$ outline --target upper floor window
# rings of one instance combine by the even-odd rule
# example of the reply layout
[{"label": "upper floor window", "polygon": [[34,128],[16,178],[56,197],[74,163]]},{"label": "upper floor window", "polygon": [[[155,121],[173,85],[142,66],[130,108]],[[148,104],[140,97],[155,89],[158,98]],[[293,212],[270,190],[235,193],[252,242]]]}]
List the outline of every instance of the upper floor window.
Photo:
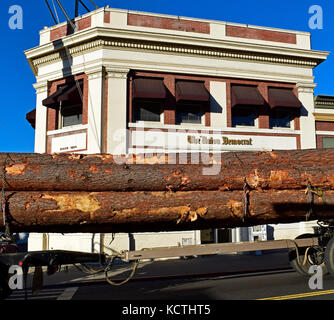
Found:
[{"label": "upper floor window", "polygon": [[209,107],[210,95],[208,91],[205,87],[204,82],[200,81],[191,81],[178,80],[176,83],[176,124],[202,124],[202,118],[206,111]]},{"label": "upper floor window", "polygon": [[58,99],[60,100],[59,105],[59,112],[58,117],[59,121],[58,125],[58,129],[69,126],[77,125],[82,123],[83,101],[82,97],[83,87],[83,80],[79,81],[76,81],[70,84],[64,84],[64,91]]},{"label": "upper floor window", "polygon": [[291,128],[291,120],[292,116],[289,110],[275,110],[275,109],[271,111],[269,118],[269,124],[270,128]]},{"label": "upper floor window", "polygon": [[71,126],[81,124],[82,122],[82,104],[73,105],[71,104],[66,104],[61,106],[59,112],[59,116],[60,122],[58,126],[59,129],[63,127]]},{"label": "upper floor window", "polygon": [[232,127],[243,126],[249,126],[254,127],[256,123],[255,123],[257,117],[254,108],[244,107],[242,108],[234,108],[232,111]]},{"label": "upper floor window", "polygon": [[202,117],[204,113],[201,107],[201,106],[194,105],[188,104],[180,104],[177,106],[176,115],[176,123],[179,124],[202,124]]},{"label": "upper floor window", "polygon": [[256,121],[260,112],[263,108],[265,104],[265,100],[264,99],[258,90],[256,86],[244,85],[237,85],[233,84],[231,87],[232,118],[232,127],[243,126],[256,127]]},{"label": "upper floor window", "polygon": [[161,122],[161,114],[163,110],[163,102],[166,97],[167,91],[164,84],[163,79],[155,78],[137,78],[133,80],[133,90],[132,94],[133,100],[133,112],[132,117],[134,121],[138,121]]},{"label": "upper floor window", "polygon": [[58,129],[65,127],[82,124],[83,106],[83,80],[71,81],[67,83],[58,86],[56,91],[51,95],[43,101],[43,105],[49,108],[56,110],[56,125]]},{"label": "upper floor window", "polygon": [[135,121],[142,121],[159,122],[161,121],[161,117],[162,109],[161,104],[158,102],[146,101],[138,101],[134,103],[134,113]]},{"label": "upper floor window", "polygon": [[293,118],[297,116],[302,104],[296,96],[291,88],[277,88],[271,87],[268,88],[270,111],[269,118],[269,122],[270,128],[291,128],[291,122]]}]

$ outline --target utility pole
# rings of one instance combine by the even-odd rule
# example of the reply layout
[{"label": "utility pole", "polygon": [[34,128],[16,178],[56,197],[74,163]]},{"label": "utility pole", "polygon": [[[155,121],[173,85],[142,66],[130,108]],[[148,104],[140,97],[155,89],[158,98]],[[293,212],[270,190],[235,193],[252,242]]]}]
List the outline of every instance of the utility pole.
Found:
[{"label": "utility pole", "polygon": [[79,13],[79,1],[77,0],[75,0],[75,18],[78,17]]}]

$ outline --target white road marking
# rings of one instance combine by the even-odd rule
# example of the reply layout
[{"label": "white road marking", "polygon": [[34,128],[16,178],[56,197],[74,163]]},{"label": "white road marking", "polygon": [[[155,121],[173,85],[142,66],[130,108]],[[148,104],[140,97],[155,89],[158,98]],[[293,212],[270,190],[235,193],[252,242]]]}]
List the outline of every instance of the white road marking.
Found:
[{"label": "white road marking", "polygon": [[[27,291],[27,298],[28,300],[35,299],[52,299],[56,298],[64,292],[64,289],[45,289],[47,290],[42,290],[37,293],[36,295],[32,295],[31,289]],[[24,290],[16,290],[18,291],[13,291],[13,293],[5,300],[24,300],[26,296],[26,294]]]},{"label": "white road marking", "polygon": [[56,299],[58,300],[71,300],[73,296],[76,292],[78,289],[78,287],[73,287],[65,289],[63,293]]}]

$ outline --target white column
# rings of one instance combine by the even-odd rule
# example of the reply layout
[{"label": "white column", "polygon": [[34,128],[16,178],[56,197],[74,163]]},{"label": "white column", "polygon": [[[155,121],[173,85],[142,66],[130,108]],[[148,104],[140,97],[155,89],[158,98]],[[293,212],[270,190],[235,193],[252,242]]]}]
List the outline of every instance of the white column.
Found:
[{"label": "white column", "polygon": [[301,113],[300,123],[301,141],[301,149],[312,149],[316,148],[315,120],[313,115],[314,111],[314,89],[316,85],[311,83],[306,84],[304,83],[297,83],[298,92],[298,96],[300,101],[302,102],[303,106]]},{"label": "white column", "polygon": [[128,150],[127,141],[127,91],[128,83],[127,76],[130,69],[124,69],[106,68],[108,83],[108,92],[107,115],[107,153],[120,155],[121,154],[126,154]]},{"label": "white column", "polygon": [[48,94],[48,90],[47,82],[43,82],[41,83],[37,83],[33,85],[36,90],[36,113],[35,136],[35,145],[34,149],[35,153],[45,153],[46,151],[47,124],[47,108],[42,105],[42,101],[47,98]]},{"label": "white column", "polygon": [[[48,87],[47,82],[35,83],[34,87],[36,91],[36,109],[35,138],[35,142],[34,153],[47,153],[47,140],[46,142],[47,136],[47,107],[43,106],[42,101],[47,98],[48,94]],[[43,233],[30,233],[28,239],[28,251],[34,251],[43,250]]]},{"label": "white column", "polygon": [[210,84],[210,93],[211,97],[210,101],[211,121],[211,125],[212,127],[216,127],[221,129],[227,127],[226,96],[226,83],[222,82],[217,82],[211,81]]},{"label": "white column", "polygon": [[102,153],[102,114],[103,98],[103,94],[104,72],[102,66],[85,71],[88,77],[88,153]]}]

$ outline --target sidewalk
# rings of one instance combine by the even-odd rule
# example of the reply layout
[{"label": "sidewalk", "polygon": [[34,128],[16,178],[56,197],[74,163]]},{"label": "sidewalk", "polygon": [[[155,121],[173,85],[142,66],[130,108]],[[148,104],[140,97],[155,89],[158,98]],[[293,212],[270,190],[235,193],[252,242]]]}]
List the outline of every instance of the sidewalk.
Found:
[{"label": "sidewalk", "polygon": [[[138,266],[135,274],[131,281],[138,280],[146,280],[160,278],[170,279],[175,278],[200,277],[209,276],[218,276],[259,272],[290,269],[287,251],[264,252],[260,255],[250,254],[226,254],[222,255],[193,257],[185,259],[174,259],[159,261],[150,261],[140,262]],[[93,275],[85,273],[72,266],[65,267],[63,266],[60,271],[51,276],[47,276],[44,272],[44,285],[48,285],[82,283],[94,280],[100,281],[105,281],[105,274],[102,272]],[[133,263],[115,263],[109,273],[109,277],[113,280],[119,280],[127,278],[131,274]],[[28,287],[32,279],[31,273],[28,280]],[[97,268],[96,265],[91,267]]]}]

